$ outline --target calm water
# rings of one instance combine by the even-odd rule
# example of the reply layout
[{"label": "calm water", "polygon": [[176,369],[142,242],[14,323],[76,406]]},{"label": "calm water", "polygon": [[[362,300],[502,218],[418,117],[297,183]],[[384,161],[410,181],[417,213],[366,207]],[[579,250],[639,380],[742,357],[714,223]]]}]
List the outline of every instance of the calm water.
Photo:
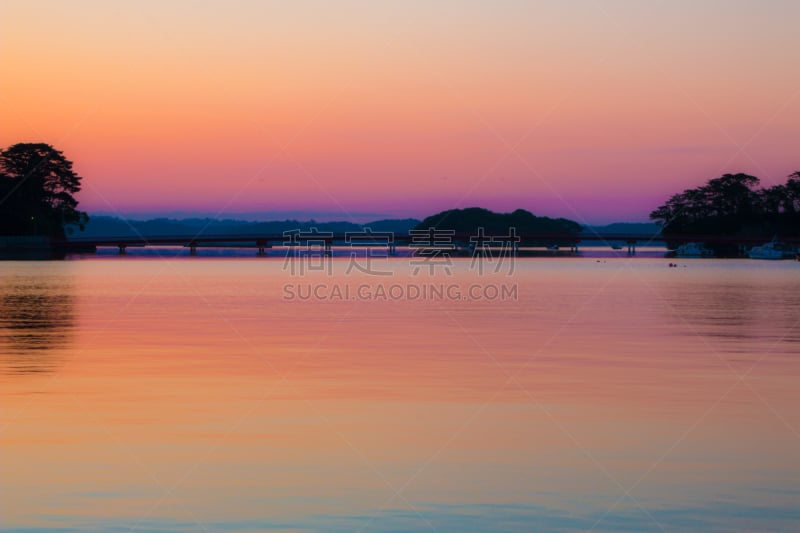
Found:
[{"label": "calm water", "polygon": [[[407,258],[383,264],[394,275],[381,277],[350,271],[346,258],[334,258],[333,271],[291,275],[281,259],[112,257],[56,262],[2,262],[0,266],[0,526],[8,530],[131,531],[188,531],[339,530],[343,531],[652,530],[799,530],[800,522],[800,263],[682,259],[678,268],[668,268],[666,259],[518,258],[513,275],[475,273],[468,260],[456,260],[451,273],[412,275]],[[430,283],[454,285],[457,297],[407,299],[409,287]],[[471,286],[516,286],[516,299],[463,298]],[[377,285],[399,284],[407,293],[398,298],[375,296]],[[324,287],[323,300],[299,297],[307,287]],[[346,297],[345,287],[366,286],[359,298]]]}]

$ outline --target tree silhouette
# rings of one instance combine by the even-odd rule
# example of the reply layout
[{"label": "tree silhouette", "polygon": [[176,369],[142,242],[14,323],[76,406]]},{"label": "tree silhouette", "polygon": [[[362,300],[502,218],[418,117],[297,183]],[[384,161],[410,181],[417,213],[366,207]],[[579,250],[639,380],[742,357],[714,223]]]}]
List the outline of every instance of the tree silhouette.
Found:
[{"label": "tree silhouette", "polygon": [[787,182],[785,186],[783,186],[784,200],[782,206],[783,212],[794,214],[800,214],[800,171],[797,171],[788,176]]},{"label": "tree silhouette", "polygon": [[66,225],[78,225],[82,231],[89,215],[77,209],[78,201],[72,196],[81,189],[81,178],[73,171],[72,162],[65,158],[63,153],[44,143],[20,143],[0,151],[0,234],[11,235],[40,235],[52,237],[64,237]]},{"label": "tree silhouette", "polygon": [[786,184],[756,190],[760,182],[758,178],[745,174],[727,174],[708,181],[705,185],[674,195],[664,204],[650,214],[650,218],[662,225],[662,232],[669,244],[669,236],[677,234],[736,235],[768,235],[788,237],[800,236],[800,170],[788,176]]}]

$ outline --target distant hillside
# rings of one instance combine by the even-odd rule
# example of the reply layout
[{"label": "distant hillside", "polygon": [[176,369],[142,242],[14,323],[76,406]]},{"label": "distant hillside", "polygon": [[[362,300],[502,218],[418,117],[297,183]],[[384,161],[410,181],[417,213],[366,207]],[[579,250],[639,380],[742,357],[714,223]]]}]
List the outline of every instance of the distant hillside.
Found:
[{"label": "distant hillside", "polygon": [[518,209],[511,213],[496,213],[486,209],[474,207],[472,208],[448,210],[426,218],[416,227],[422,229],[434,228],[472,234],[476,234],[479,228],[483,228],[487,235],[499,235],[508,234],[509,228],[514,227],[518,233],[526,234],[543,233],[579,233],[582,228],[577,222],[568,219],[560,218],[538,217],[523,209]]},{"label": "distant hillside", "polygon": [[583,229],[583,233],[612,233],[641,235],[650,237],[659,234],[661,230],[660,226],[654,223],[628,223],[623,222],[619,223],[614,223],[602,226],[588,226]]},{"label": "distant hillside", "polygon": [[83,232],[74,231],[71,236],[78,237],[116,237],[142,235],[148,236],[200,234],[206,235],[233,234],[281,234],[285,231],[296,230],[307,230],[313,227],[321,231],[329,231],[339,233],[361,230],[368,227],[375,231],[392,231],[405,234],[420,222],[415,219],[380,220],[363,224],[357,224],[343,221],[337,222],[325,222],[288,220],[280,221],[251,222],[232,219],[223,220],[194,218],[184,219],[171,219],[163,218],[141,221],[129,220],[108,216],[92,216]]},{"label": "distant hillside", "polygon": [[180,219],[159,218],[148,220],[127,220],[110,216],[92,216],[83,233],[76,230],[71,235],[75,237],[132,236],[140,234],[149,236],[199,234],[211,235],[218,234],[279,234],[291,230],[316,228],[320,231],[331,231],[337,233],[361,230],[367,226],[374,231],[391,231],[405,236],[410,229],[434,227],[445,229],[455,229],[460,232],[473,233],[482,225],[487,234],[506,234],[509,226],[515,226],[520,233],[569,233],[573,232],[626,233],[652,237],[660,231],[659,225],[651,223],[616,223],[603,226],[591,226],[582,228],[576,222],[561,218],[538,217],[524,210],[518,210],[512,213],[502,214],[479,208],[445,211],[427,218],[421,222],[414,218],[376,220],[362,225],[344,221],[326,222],[289,220],[256,222],[231,219],[190,218]]}]

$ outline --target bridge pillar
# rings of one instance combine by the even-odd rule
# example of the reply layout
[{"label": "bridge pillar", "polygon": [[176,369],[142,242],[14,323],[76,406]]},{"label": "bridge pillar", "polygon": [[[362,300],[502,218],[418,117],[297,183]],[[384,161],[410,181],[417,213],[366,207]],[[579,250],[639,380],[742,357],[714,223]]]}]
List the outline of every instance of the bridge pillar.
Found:
[{"label": "bridge pillar", "polygon": [[118,247],[120,256],[121,255],[125,255],[126,253],[126,245],[122,244],[119,244]]},{"label": "bridge pillar", "polygon": [[324,255],[330,257],[332,256],[332,245],[331,241],[327,240],[325,241],[324,250]]},{"label": "bridge pillar", "polygon": [[197,245],[195,242],[191,242],[189,245],[190,251],[190,256],[196,256],[197,254]]},{"label": "bridge pillar", "polygon": [[392,242],[388,244],[388,254],[391,256],[396,256],[396,244]]},{"label": "bridge pillar", "polygon": [[628,244],[628,255],[635,255],[636,253],[636,241],[629,241]]}]

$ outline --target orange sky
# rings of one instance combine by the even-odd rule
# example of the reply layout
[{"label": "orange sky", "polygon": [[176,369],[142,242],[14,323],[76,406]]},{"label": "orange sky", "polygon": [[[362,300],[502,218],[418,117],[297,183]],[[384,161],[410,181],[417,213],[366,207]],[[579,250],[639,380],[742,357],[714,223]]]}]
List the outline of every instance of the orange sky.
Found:
[{"label": "orange sky", "polygon": [[367,3],[168,2],[146,1],[123,4],[96,1],[32,3],[3,0],[0,6],[0,144],[44,140],[63,150],[85,179],[80,205],[91,212],[144,212],[263,213],[266,219],[292,210],[326,214],[338,219],[363,219],[365,213],[393,216],[423,216],[442,209],[478,205],[498,210],[522,209],[584,221],[641,220],[668,195],[729,171],[748,171],[772,185],[800,167],[800,71],[798,63],[800,3],[794,2],[439,2]]}]

